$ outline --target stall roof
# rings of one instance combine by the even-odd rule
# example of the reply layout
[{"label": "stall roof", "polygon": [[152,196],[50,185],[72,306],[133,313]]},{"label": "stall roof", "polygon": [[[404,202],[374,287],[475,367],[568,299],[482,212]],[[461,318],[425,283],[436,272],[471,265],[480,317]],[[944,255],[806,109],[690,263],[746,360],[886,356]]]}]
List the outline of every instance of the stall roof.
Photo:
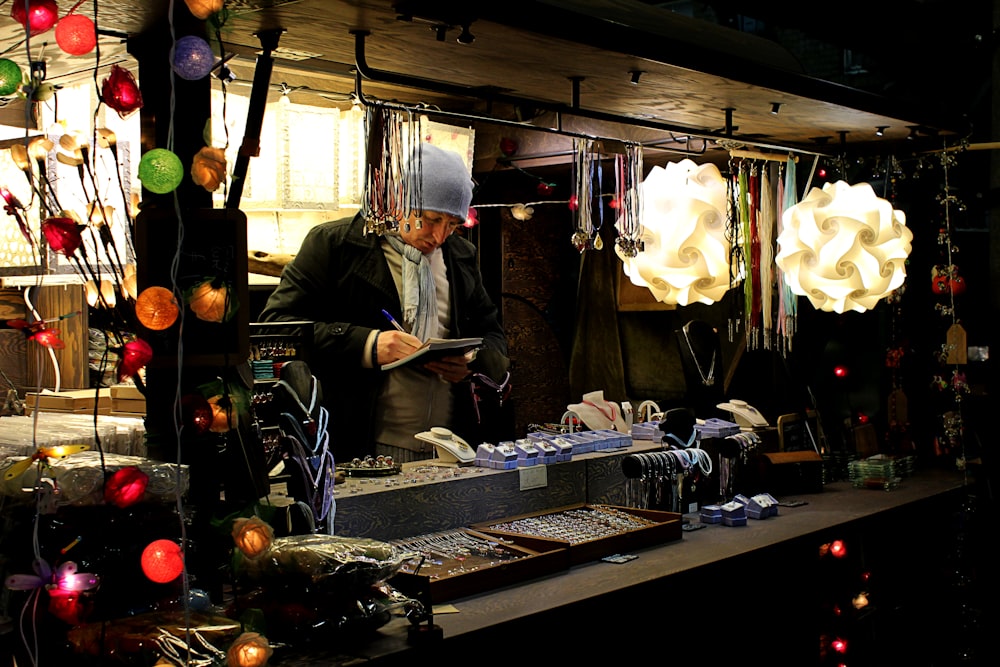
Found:
[{"label": "stall roof", "polygon": [[[678,147],[699,136],[713,148],[745,145],[766,150],[836,151],[842,144],[870,147],[906,139],[909,135],[961,137],[969,133],[967,113],[939,95],[919,99],[904,91],[888,95],[815,75],[802,55],[785,46],[791,36],[801,43],[829,45],[834,59],[871,53],[885,62],[892,47],[914,48],[920,27],[928,33],[945,27],[927,7],[942,9],[949,3],[916,0],[880,4],[881,19],[855,15],[866,6],[853,0],[838,4],[833,16],[808,17],[792,3],[771,2],[755,20],[732,8],[746,3],[643,2],[639,0],[507,0],[503,3],[435,0],[230,0],[219,31],[234,75],[249,83],[265,35],[278,35],[272,88],[282,84],[295,95],[315,94],[312,103],[347,105],[352,94],[485,118]],[[33,37],[29,46],[12,18],[0,23],[0,42],[8,59],[45,59],[48,79],[55,83],[92,75],[95,66],[127,61],[129,50],[151,31],[164,29],[170,1],[97,0],[101,50],[78,58],[59,51],[52,32]],[[754,20],[768,25],[771,35],[783,30],[783,40],[761,36],[746,28]],[[195,28],[179,18],[171,28],[183,34]],[[825,40],[841,34],[840,46],[810,38],[819,32]],[[93,16],[92,3],[85,3],[75,10]]]}]

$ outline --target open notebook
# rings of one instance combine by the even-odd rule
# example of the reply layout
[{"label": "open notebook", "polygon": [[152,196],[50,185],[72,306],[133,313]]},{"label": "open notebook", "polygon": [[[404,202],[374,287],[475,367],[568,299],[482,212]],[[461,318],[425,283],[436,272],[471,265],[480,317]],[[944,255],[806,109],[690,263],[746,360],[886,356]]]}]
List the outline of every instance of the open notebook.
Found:
[{"label": "open notebook", "polygon": [[472,338],[448,339],[430,338],[419,348],[409,355],[394,362],[381,365],[383,371],[388,370],[420,360],[421,363],[445,356],[457,356],[483,346],[483,340],[480,336]]}]

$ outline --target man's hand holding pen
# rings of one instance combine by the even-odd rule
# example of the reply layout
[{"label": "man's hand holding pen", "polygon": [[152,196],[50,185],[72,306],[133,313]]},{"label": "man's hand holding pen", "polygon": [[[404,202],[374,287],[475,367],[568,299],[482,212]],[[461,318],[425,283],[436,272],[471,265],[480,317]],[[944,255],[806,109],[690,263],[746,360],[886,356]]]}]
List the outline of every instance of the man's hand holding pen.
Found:
[{"label": "man's hand holding pen", "polygon": [[388,330],[380,332],[377,342],[377,357],[380,364],[388,364],[410,355],[422,345],[422,340],[404,331]]},{"label": "man's hand holding pen", "polygon": [[379,334],[377,344],[378,344],[377,355],[380,364],[386,364],[394,362],[407,356],[412,353],[422,345],[422,340],[406,332],[396,319],[387,310],[381,309],[382,314],[393,327],[395,331],[384,331]]},{"label": "man's hand holding pen", "polygon": [[[388,364],[408,356],[423,344],[418,338],[406,332],[396,319],[387,310],[381,309],[382,314],[393,327],[395,331],[384,331],[379,334],[377,342],[377,357],[380,364]],[[423,368],[449,382],[455,383],[465,380],[470,374],[469,364],[475,357],[474,350],[462,355],[448,356],[423,364]]]}]

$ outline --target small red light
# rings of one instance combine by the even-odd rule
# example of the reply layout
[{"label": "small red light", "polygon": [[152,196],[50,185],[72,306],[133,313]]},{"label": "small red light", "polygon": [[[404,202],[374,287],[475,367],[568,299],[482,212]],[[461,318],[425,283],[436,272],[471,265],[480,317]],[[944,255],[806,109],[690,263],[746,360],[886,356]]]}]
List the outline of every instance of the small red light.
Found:
[{"label": "small red light", "polygon": [[831,646],[832,650],[838,653],[842,654],[847,652],[847,641],[838,637],[831,642]]},{"label": "small red light", "polygon": [[844,558],[847,554],[846,546],[844,542],[840,540],[836,540],[831,543],[830,548],[830,553],[833,557],[838,558]]},{"label": "small red light", "polygon": [[846,366],[840,365],[836,365],[833,369],[834,376],[838,378],[846,378],[849,374],[849,370]]},{"label": "small red light", "polygon": [[28,338],[35,341],[44,347],[55,349],[65,349],[65,342],[61,340],[59,329],[41,328]]},{"label": "small red light", "polygon": [[517,153],[518,149],[518,143],[515,139],[505,137],[500,139],[499,147],[502,154],[507,157],[510,157]]},{"label": "small red light", "polygon": [[145,493],[149,479],[148,475],[135,466],[128,466],[115,471],[105,482],[104,496],[105,501],[120,508],[124,508],[139,502]]},{"label": "small red light", "polygon": [[479,223],[477,210],[473,207],[470,207],[468,215],[466,219],[463,223],[463,226],[467,228],[471,228],[475,226]]},{"label": "small red light", "polygon": [[819,169],[818,167],[816,174],[818,178],[825,179],[827,176],[827,172],[825,168],[820,167]]}]

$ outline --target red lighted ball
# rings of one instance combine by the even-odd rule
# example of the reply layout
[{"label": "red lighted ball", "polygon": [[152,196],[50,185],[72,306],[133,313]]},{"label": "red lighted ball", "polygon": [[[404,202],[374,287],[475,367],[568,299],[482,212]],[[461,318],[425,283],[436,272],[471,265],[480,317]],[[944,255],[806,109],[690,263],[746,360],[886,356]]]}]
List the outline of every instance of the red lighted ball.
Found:
[{"label": "red lighted ball", "polygon": [[183,557],[180,547],[176,542],[166,539],[162,539],[151,542],[144,550],[141,557],[141,565],[144,573],[152,581],[158,583],[168,583],[176,579],[183,572]]}]

